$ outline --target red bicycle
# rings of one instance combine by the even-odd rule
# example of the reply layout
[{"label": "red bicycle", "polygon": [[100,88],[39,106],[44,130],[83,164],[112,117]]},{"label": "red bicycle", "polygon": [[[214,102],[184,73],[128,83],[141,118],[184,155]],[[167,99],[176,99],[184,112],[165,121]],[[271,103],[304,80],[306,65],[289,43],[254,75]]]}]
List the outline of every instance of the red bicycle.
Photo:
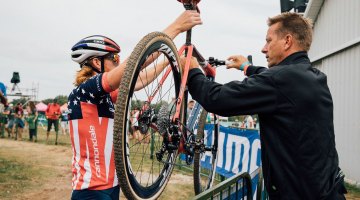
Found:
[{"label": "red bicycle", "polygon": [[[197,102],[191,112],[187,110],[188,93],[186,88],[186,84],[189,70],[190,60],[192,56],[196,57],[204,70],[208,75],[209,80],[214,80],[215,73],[214,66],[225,65],[225,61],[221,61],[211,58],[206,61],[191,42],[191,29],[186,34],[186,42],[178,51],[173,42],[168,36],[160,32],[154,32],[147,35],[138,43],[128,60],[125,73],[120,84],[118,99],[115,107],[114,130],[114,149],[117,174],[120,186],[125,196],[129,199],[155,199],[159,197],[168,182],[174,167],[179,164],[177,160],[178,154],[182,154],[181,158],[186,164],[193,167],[194,187],[195,195],[213,186],[216,166],[218,147],[218,125],[216,115],[214,115],[212,124],[213,134],[204,132],[207,114]],[[187,10],[198,10],[197,4],[200,1],[191,1],[181,1]],[[179,55],[186,55],[185,68],[182,72],[179,62]],[[140,74],[157,73],[154,80]],[[131,115],[137,109],[139,113],[135,117]]]}]

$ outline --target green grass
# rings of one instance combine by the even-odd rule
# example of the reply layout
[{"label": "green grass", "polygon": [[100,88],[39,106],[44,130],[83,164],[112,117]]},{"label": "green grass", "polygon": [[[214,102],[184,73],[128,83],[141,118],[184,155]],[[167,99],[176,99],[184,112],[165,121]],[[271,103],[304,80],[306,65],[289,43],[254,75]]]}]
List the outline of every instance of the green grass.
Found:
[{"label": "green grass", "polygon": [[[47,144],[55,144],[55,140],[56,136],[55,132],[53,129],[50,131],[49,138],[48,142],[46,143],[46,129],[45,129],[40,126],[38,126],[37,133],[37,143]],[[68,133],[65,135],[61,133],[61,130],[59,130],[58,139],[58,145],[67,146],[71,146],[71,143],[69,133]],[[25,141],[29,141],[29,133],[28,129],[24,129],[22,133],[22,140]],[[7,137],[7,132],[6,135]]]},{"label": "green grass", "polygon": [[357,187],[351,184],[347,183],[345,183],[345,186],[349,194],[352,194],[353,196],[360,197],[360,188]]},{"label": "green grass", "polygon": [[0,199],[1,199],[12,196],[15,193],[21,193],[31,185],[31,182],[37,175],[40,176],[40,171],[33,167],[29,165],[27,165],[21,164],[15,161],[9,160],[2,158],[0,158]]}]

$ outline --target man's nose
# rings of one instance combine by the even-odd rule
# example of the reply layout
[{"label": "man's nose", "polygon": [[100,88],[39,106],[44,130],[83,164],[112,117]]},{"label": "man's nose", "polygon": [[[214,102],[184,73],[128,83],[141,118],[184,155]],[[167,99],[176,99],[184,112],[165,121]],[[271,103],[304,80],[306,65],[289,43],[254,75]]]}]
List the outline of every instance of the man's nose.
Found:
[{"label": "man's nose", "polygon": [[268,51],[266,46],[264,46],[261,51],[262,53],[266,54],[267,52]]}]

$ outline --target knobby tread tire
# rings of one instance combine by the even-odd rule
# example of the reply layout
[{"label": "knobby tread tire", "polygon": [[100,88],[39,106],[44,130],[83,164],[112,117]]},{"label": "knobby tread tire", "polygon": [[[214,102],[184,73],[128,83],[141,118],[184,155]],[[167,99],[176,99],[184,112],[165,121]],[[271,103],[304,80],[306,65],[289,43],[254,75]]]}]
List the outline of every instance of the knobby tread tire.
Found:
[{"label": "knobby tread tire", "polygon": [[[167,44],[174,48],[176,52],[176,48],[173,42],[170,37],[165,34],[161,32],[152,32],[147,35],[138,43],[128,59],[124,73],[120,83],[118,96],[117,101],[115,106],[114,123],[114,133],[113,140],[115,159],[115,164],[118,178],[121,189],[125,196],[129,199],[157,199],[164,189],[171,175],[171,172],[170,174],[158,193],[152,197],[146,198],[142,198],[136,195],[129,183],[128,175],[126,167],[126,152],[125,148],[126,142],[126,130],[124,130],[124,124],[128,122],[126,120],[127,114],[127,107],[129,99],[129,94],[132,80],[136,72],[139,60],[149,46],[155,41],[159,41],[163,40],[167,41]],[[178,61],[180,59],[176,53],[176,57]],[[171,170],[174,168],[172,166]]]},{"label": "knobby tread tire", "polygon": [[[195,195],[199,194],[202,192],[200,176],[200,160],[201,158],[199,153],[195,153],[194,158],[194,187]],[[200,116],[198,124],[197,134],[196,139],[201,139],[203,138],[207,114],[207,110],[203,109]]]}]

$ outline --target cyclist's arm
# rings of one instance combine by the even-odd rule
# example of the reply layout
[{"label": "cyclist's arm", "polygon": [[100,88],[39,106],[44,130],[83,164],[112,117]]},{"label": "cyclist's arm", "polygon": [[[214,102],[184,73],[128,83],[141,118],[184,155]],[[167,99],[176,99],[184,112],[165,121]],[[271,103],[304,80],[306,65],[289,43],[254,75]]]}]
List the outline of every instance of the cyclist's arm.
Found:
[{"label": "cyclist's arm", "polygon": [[[200,16],[200,14],[195,11],[191,11],[187,10],[188,11],[185,11],[173,22],[165,29],[164,28],[163,33],[167,34],[171,39],[173,39],[179,34],[190,29],[191,28],[202,23]],[[108,73],[107,77],[108,81],[108,83],[111,89],[114,90],[118,88],[122,77],[124,73],[125,67],[127,62],[126,58],[119,66],[109,72]],[[152,60],[147,61],[146,66],[152,62]]]},{"label": "cyclist's arm", "polygon": [[[135,86],[135,90],[139,90],[145,87],[153,81],[165,68],[169,64],[168,61],[165,61],[160,63],[153,67],[152,66],[144,68],[144,69],[140,71],[139,77]],[[122,63],[117,67],[109,72],[106,72],[107,84],[110,88],[110,92],[115,90],[119,87],[121,79],[124,73],[126,64],[126,61]]]},{"label": "cyclist's arm", "polygon": [[166,67],[169,66],[169,62],[167,60],[165,61],[160,63],[153,67],[147,67],[140,71],[139,77],[135,86],[135,89],[136,91],[142,89],[148,85],[157,78]]}]

